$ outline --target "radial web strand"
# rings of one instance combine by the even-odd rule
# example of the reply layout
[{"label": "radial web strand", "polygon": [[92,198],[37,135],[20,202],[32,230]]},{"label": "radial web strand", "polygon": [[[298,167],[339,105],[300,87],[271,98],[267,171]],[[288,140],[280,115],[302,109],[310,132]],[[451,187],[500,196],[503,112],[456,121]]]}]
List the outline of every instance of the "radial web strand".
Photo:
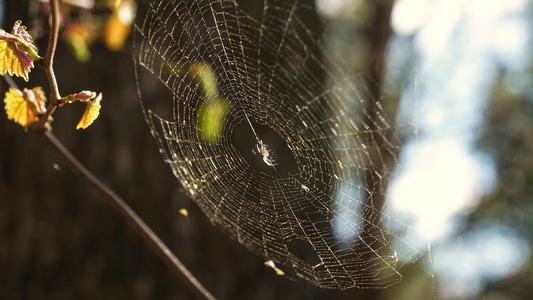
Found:
[{"label": "radial web strand", "polygon": [[421,254],[400,236],[406,227],[386,213],[385,193],[400,147],[378,101],[365,89],[361,79],[343,71],[340,63],[326,52],[326,38],[313,7],[301,1],[265,1],[263,12],[253,15],[233,1],[152,1],[146,17],[135,29],[136,63],[156,76],[172,93],[173,99],[143,99],[146,118],[166,160],[186,192],[214,224],[289,278],[299,278],[322,288],[335,289],[387,287],[401,280],[399,270],[403,263],[416,260]]}]

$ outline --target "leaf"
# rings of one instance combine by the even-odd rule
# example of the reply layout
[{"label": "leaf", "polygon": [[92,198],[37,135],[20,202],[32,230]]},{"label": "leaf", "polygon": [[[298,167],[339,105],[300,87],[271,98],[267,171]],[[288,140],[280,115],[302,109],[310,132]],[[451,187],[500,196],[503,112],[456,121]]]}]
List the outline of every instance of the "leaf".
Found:
[{"label": "leaf", "polygon": [[99,96],[94,92],[86,90],[81,91],[81,92],[74,94],[70,95],[74,97],[75,101],[80,101],[85,102],[90,101],[97,98],[95,97]]},{"label": "leaf", "polygon": [[26,101],[30,104],[32,109],[34,110],[36,114],[43,114],[46,112],[46,108],[45,104],[47,100],[45,95],[41,87],[37,86],[38,87],[35,87],[30,90],[25,88],[23,91],[23,96]]},{"label": "leaf", "polygon": [[217,143],[222,136],[224,124],[228,113],[230,111],[231,105],[229,101],[225,99],[220,97],[218,98],[207,100],[200,106],[198,114],[198,131],[201,137],[206,141],[210,143]]},{"label": "leaf", "polygon": [[131,30],[131,26],[134,19],[135,11],[136,9],[134,1],[117,1],[114,5],[118,5],[111,15],[107,21],[105,35],[105,41],[106,45],[110,50],[115,51],[121,50]]},{"label": "leaf", "polygon": [[78,93],[71,94],[67,96],[66,96],[59,100],[61,106],[65,103],[70,103],[78,101],[85,102],[91,101],[97,97],[97,93],[95,92],[85,90]]},{"label": "leaf", "polygon": [[93,123],[95,119],[99,116],[99,112],[101,108],[101,107],[100,103],[102,98],[102,94],[100,93],[93,99],[89,101],[86,101],[87,105],[87,106],[84,112],[77,125],[76,129],[85,129]]},{"label": "leaf", "polygon": [[27,102],[24,99],[21,91],[16,89],[11,88],[6,92],[4,100],[6,113],[9,120],[13,120],[22,126],[27,126],[31,122],[35,120],[35,116],[29,107]]},{"label": "leaf", "polygon": [[63,32],[63,36],[65,40],[72,50],[77,60],[81,62],[87,62],[90,58],[91,53],[89,47],[97,38],[100,32],[99,25],[98,27],[97,22],[78,21],[68,23]]},{"label": "leaf", "polygon": [[216,79],[216,75],[210,65],[204,62],[197,62],[190,67],[190,71],[200,83],[200,86],[206,98],[209,100],[217,98],[219,93]]},{"label": "leaf", "polygon": [[32,90],[24,89],[23,92],[17,89],[11,88],[6,92],[4,100],[6,113],[9,119],[25,127],[38,120],[38,116],[46,111],[45,105],[46,99],[41,87],[34,87]]},{"label": "leaf", "polygon": [[113,5],[115,10],[118,10],[120,8],[121,4],[122,1],[120,0],[113,0]]},{"label": "leaf", "polygon": [[40,59],[37,53],[37,48],[33,43],[32,38],[26,30],[26,27],[21,25],[21,21],[18,21],[13,25],[12,34],[0,29],[0,75],[4,75],[7,74],[22,77],[27,81],[29,80],[29,75],[30,69],[34,67],[34,60]]},{"label": "leaf", "polygon": [[274,262],[273,260],[269,260],[264,263],[265,267],[266,266],[273,269],[275,271],[276,275],[280,276],[284,276],[285,274],[285,272],[277,267]]},{"label": "leaf", "polygon": [[182,209],[179,209],[179,212],[182,216],[187,217],[189,214],[188,210],[184,208],[180,208]]}]

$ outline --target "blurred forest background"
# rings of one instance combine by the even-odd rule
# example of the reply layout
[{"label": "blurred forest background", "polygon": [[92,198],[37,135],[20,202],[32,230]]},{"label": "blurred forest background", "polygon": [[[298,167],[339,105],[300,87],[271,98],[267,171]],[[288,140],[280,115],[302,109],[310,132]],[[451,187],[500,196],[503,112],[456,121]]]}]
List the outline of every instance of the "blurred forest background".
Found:
[{"label": "blurred forest background", "polygon": [[[61,93],[66,95],[86,88],[103,93],[101,116],[88,130],[76,131],[75,126],[85,106],[68,105],[54,115],[53,132],[95,175],[109,186],[131,206],[214,295],[222,299],[529,299],[533,294],[533,264],[529,256],[533,238],[533,120],[531,50],[531,37],[524,38],[527,55],[520,56],[511,68],[502,60],[492,59],[494,75],[485,85],[476,85],[465,80],[451,87],[444,82],[458,74],[445,67],[439,77],[430,77],[420,58],[424,56],[416,28],[394,22],[393,7],[400,4],[390,0],[316,1],[317,10],[342,37],[337,45],[343,49],[349,49],[347,58],[357,72],[368,72],[375,78],[376,96],[385,95],[384,104],[402,111],[401,99],[414,90],[415,108],[427,108],[423,102],[440,88],[424,90],[424,83],[434,84],[445,90],[456,88],[463,91],[468,87],[482,88],[484,104],[475,107],[477,123],[471,147],[479,149],[490,159],[494,175],[489,189],[478,188],[479,199],[450,216],[457,222],[448,233],[431,243],[433,262],[426,256],[416,264],[402,269],[404,281],[387,290],[326,291],[277,276],[256,257],[212,226],[195,204],[181,193],[180,188],[170,169],[163,161],[144,121],[137,94],[134,73],[132,40],[130,35],[123,46],[111,51],[101,37],[89,38],[88,52],[74,39],[86,33],[88,23],[97,32],[102,32],[112,12],[108,1],[96,1],[94,9],[79,8],[93,1],[71,1],[63,7],[64,21],[72,27],[63,30],[56,56],[55,68]],[[192,299],[191,294],[112,209],[61,165],[58,159],[36,136],[25,132],[2,113],[0,119],[0,299]],[[2,28],[9,29],[16,20],[22,20],[33,35],[43,56],[48,36],[48,15],[46,3],[35,1],[3,0],[0,4]],[[443,48],[450,56],[447,61],[430,65],[429,69],[442,67],[447,64],[469,66],[471,57],[464,57],[467,48],[455,47],[454,42],[475,43],[461,37],[460,26]],[[437,205],[435,201],[454,202],[446,193],[458,188],[447,184],[443,190],[433,189],[425,200],[425,206]],[[531,2],[510,1],[520,6],[519,12],[504,17],[518,19],[523,15],[531,17]],[[44,75],[38,68],[30,74],[30,86],[39,85],[48,88]],[[164,90],[144,91],[144,97],[163,98],[170,95]],[[263,0],[242,2],[247,9],[261,11]],[[149,1],[137,0],[137,17],[141,19]],[[490,41],[498,36],[494,32],[474,33]],[[488,237],[493,231],[503,232],[508,239]],[[451,176],[461,178],[463,169],[457,167]],[[506,57],[515,54],[511,51],[492,55]],[[188,218],[179,213],[181,207],[189,210]],[[484,1],[472,1],[474,6],[484,7]],[[429,136],[421,127],[420,139]],[[473,68],[475,77],[484,71]],[[532,24],[523,24],[530,34]],[[2,81],[2,95],[7,88]]]}]

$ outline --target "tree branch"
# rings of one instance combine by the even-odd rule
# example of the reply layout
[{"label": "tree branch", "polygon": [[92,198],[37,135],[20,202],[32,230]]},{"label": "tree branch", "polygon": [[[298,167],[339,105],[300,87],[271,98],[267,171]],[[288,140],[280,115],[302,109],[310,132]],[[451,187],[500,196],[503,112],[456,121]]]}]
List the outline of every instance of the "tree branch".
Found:
[{"label": "tree branch", "polygon": [[125,202],[108,187],[91,173],[78,161],[50,131],[45,130],[40,132],[39,136],[43,138],[47,143],[58,155],[73,173],[77,176],[90,188],[95,191],[122,216],[134,231],[138,234],[181,280],[198,299],[215,299],[213,295],[206,289],[202,285],[194,276],[159,238]]}]

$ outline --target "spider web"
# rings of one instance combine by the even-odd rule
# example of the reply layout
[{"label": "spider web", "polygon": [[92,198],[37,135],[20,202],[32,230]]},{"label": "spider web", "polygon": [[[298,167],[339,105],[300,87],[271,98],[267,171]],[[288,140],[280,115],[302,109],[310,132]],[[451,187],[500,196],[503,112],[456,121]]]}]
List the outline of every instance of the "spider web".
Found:
[{"label": "spider web", "polygon": [[[326,51],[326,35],[318,24],[306,20],[316,16],[313,6],[300,1],[265,1],[263,12],[253,17],[233,1],[172,0],[151,3],[146,18],[136,27],[135,42],[137,53],[136,62],[157,77],[172,92],[172,99],[144,100],[143,105],[149,125],[163,155],[186,192],[214,224],[266,261],[272,261],[288,278],[300,278],[322,288],[334,289],[387,287],[401,280],[400,266],[421,256],[419,252],[400,236],[406,227],[386,214],[385,190],[392,174],[400,146],[376,99],[372,98],[359,77],[349,75]],[[170,104],[164,110],[159,103]]]}]

